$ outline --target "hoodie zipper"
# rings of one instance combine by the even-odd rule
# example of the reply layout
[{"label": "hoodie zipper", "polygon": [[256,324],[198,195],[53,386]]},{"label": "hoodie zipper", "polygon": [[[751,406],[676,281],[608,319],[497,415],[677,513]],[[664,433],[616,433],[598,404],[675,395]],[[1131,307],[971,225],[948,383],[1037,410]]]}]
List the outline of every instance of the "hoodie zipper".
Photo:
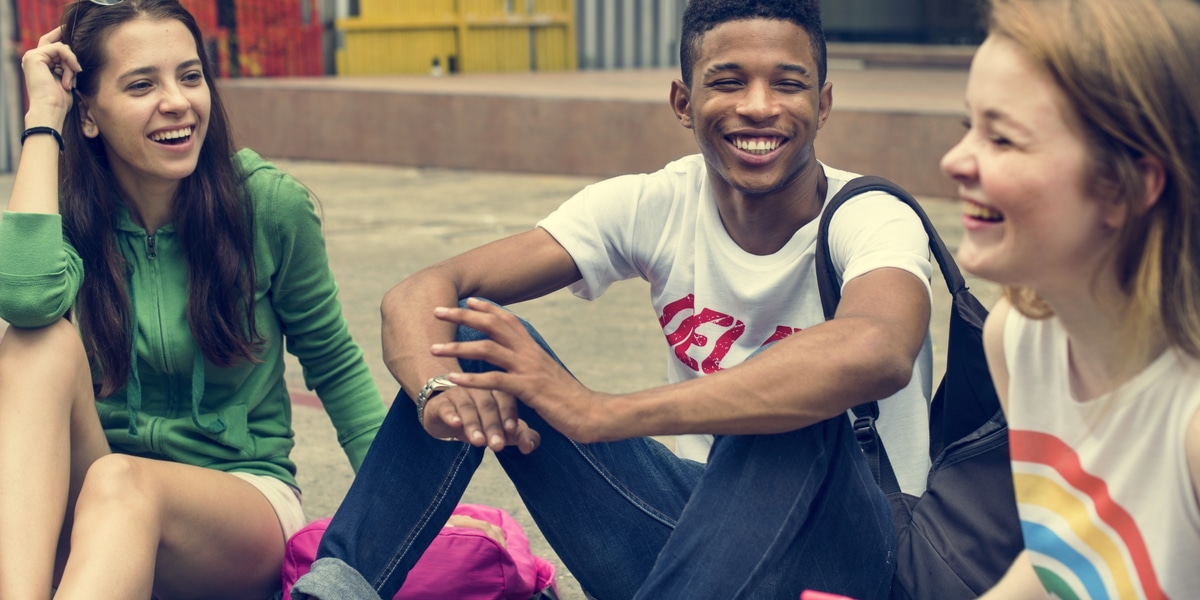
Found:
[{"label": "hoodie zipper", "polygon": [[[173,371],[173,361],[170,353],[164,318],[164,303],[161,276],[157,260],[156,234],[146,234],[146,256],[150,262],[147,271],[149,278],[149,285],[147,289],[151,292],[154,320],[158,325],[153,331],[155,335],[151,336],[151,331],[144,331],[151,348],[158,356],[163,369]],[[174,406],[173,394],[168,393],[166,398],[170,406]]]},{"label": "hoodie zipper", "polygon": [[153,298],[155,309],[155,315],[158,325],[156,345],[161,358],[163,368],[170,369],[171,364],[167,346],[163,314],[163,302],[159,269],[156,262],[157,254],[155,234],[147,234],[146,238],[147,256],[151,263],[149,271],[151,278],[151,288],[153,292]]}]

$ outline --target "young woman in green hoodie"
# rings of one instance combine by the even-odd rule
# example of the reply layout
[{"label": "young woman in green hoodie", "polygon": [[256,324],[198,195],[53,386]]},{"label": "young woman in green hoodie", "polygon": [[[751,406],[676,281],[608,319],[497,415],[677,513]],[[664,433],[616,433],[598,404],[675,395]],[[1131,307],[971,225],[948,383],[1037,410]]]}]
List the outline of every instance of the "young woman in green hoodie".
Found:
[{"label": "young woman in green hoodie", "polygon": [[337,430],[340,442],[356,471],[384,415],[384,405],[341,313],[316,213],[306,189],[249,150],[236,152],[195,21],[175,0],[79,0],[64,13],[63,26],[44,36],[22,61],[30,103],[14,190],[0,224],[0,318],[11,324],[0,343],[0,598],[59,598],[268,598],[278,589],[285,538],[305,523],[289,453],[293,444],[289,397],[283,376],[283,344],[304,364],[306,383],[318,393]]}]

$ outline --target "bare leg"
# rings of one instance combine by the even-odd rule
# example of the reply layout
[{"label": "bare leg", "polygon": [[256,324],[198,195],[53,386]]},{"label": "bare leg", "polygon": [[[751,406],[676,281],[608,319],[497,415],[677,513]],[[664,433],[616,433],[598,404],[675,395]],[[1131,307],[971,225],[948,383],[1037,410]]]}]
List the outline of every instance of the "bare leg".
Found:
[{"label": "bare leg", "polygon": [[36,330],[9,328],[0,342],[0,598],[16,600],[49,598],[58,543],[64,520],[90,463],[109,451],[95,410],[90,375],[80,336],[69,322],[62,320],[52,325]]},{"label": "bare leg", "polygon": [[78,499],[71,541],[72,550],[55,599],[95,598],[96,590],[105,590],[104,598],[144,600],[152,593],[164,600],[207,598],[262,600],[278,590],[283,556],[284,538],[273,507],[259,491],[245,481],[215,470],[112,453],[94,462]]}]

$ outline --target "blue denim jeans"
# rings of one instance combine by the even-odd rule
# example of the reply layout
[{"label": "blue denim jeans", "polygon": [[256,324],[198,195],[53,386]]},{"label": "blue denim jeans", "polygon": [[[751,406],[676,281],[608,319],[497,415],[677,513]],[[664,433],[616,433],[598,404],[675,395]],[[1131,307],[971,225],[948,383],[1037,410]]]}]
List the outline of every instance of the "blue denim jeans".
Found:
[{"label": "blue denim jeans", "polygon": [[[660,443],[648,438],[582,445],[557,432],[523,404],[519,415],[543,436],[540,447],[528,456],[511,447],[496,454],[538,527],[586,593],[597,600],[639,598],[796,599],[805,588],[833,592],[864,600],[887,598],[892,577],[895,539],[889,504],[871,476],[846,417],[838,417],[789,433],[770,435],[717,436],[706,465],[678,458]],[[347,600],[393,598],[410,570],[450,516],[486,450],[430,437],[418,423],[412,400],[402,391],[396,398],[356,478],[323,537],[313,569],[294,586],[293,599]],[[463,360],[462,369],[473,372],[494,369],[484,362]],[[481,333],[460,326],[458,340],[481,339]],[[530,328],[536,340],[554,356],[543,340]]]}]

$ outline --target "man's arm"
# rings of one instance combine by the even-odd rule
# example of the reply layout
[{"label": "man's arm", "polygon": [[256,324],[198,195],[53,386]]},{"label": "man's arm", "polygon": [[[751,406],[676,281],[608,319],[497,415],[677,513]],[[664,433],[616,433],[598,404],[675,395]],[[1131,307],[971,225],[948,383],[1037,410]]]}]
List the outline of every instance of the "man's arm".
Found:
[{"label": "man's arm", "polygon": [[725,434],[775,433],[794,430],[835,416],[860,403],[889,397],[909,383],[914,363],[929,329],[930,302],[926,285],[913,274],[894,268],[878,268],[847,282],[835,318],[791,335],[737,366],[702,377],[624,396],[591,392],[530,351],[532,340],[512,315],[481,303],[470,303],[468,309],[440,309],[436,316],[448,323],[462,323],[488,333],[492,342],[444,344],[433,349],[437,356],[484,359],[503,368],[504,372],[452,375],[452,381],[466,387],[497,390],[522,399],[560,432],[580,442],[615,440],[641,436],[698,433]]},{"label": "man's arm", "polygon": [[[434,319],[434,307],[456,307],[461,297],[476,296],[507,304],[539,297],[576,282],[581,276],[570,255],[545,231],[539,228],[491,243],[429,267],[407,278],[388,291],[381,304],[383,353],[385,363],[392,374],[413,399],[431,377],[460,370],[456,359],[436,357],[429,352],[432,344],[454,341],[455,325]],[[515,400],[506,394],[474,390],[450,389],[436,396],[425,407],[425,424],[431,434],[440,437],[457,437],[477,445],[487,444],[497,451],[507,444],[519,444],[524,451],[531,451],[537,442],[536,434],[517,422]],[[474,411],[475,404],[486,408]]]}]

